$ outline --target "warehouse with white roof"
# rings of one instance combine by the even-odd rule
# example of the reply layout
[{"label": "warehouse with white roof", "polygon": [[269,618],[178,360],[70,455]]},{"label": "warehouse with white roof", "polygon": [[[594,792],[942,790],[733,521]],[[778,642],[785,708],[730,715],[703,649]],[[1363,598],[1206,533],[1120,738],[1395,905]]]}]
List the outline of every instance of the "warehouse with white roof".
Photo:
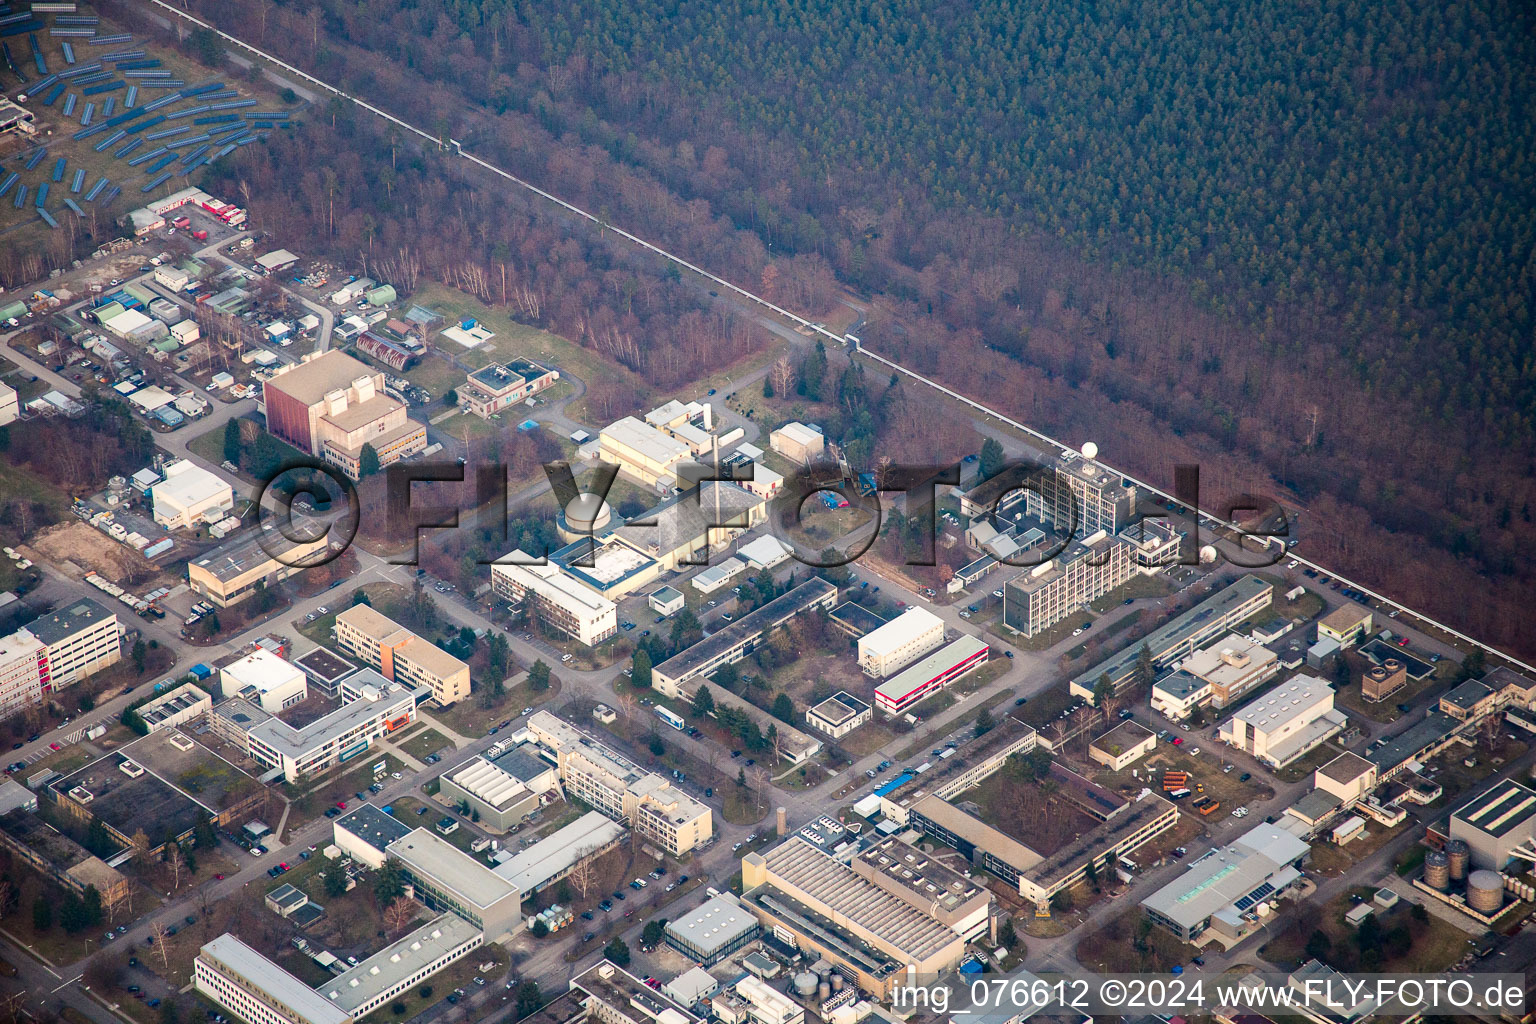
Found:
[{"label": "warehouse with white roof", "polygon": [[233,509],[233,493],[230,484],[221,477],[183,458],[165,466],[165,478],[152,486],[153,514],[155,521],[168,530],[188,528],[204,523],[218,522],[230,515]]}]

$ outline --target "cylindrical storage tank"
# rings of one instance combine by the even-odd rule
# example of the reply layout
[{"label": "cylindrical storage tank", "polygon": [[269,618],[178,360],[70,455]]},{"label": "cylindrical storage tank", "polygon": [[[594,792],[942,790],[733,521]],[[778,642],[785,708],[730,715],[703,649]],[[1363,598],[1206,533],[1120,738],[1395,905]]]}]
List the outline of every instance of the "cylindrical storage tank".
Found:
[{"label": "cylindrical storage tank", "polygon": [[1439,851],[1430,851],[1425,857],[1424,879],[1425,883],[1436,890],[1443,892],[1449,888],[1449,859],[1446,853]]},{"label": "cylindrical storage tank", "polygon": [[793,983],[798,994],[804,997],[808,997],[817,991],[818,981],[817,975],[809,971],[805,971],[794,976]]},{"label": "cylindrical storage tank", "polygon": [[1466,878],[1469,866],[1469,846],[1464,840],[1452,839],[1445,844],[1444,852],[1449,862],[1449,876],[1452,880],[1461,881]]},{"label": "cylindrical storage tank", "polygon": [[1473,871],[1468,880],[1466,899],[1470,908],[1484,914],[1490,914],[1496,911],[1503,905],[1503,877],[1497,872],[1486,870]]},{"label": "cylindrical storage tank", "polygon": [[781,806],[776,809],[776,823],[778,836],[782,838],[787,835],[787,808]]},{"label": "cylindrical storage tank", "polygon": [[831,985],[827,982],[821,982],[818,988],[818,996],[821,1002],[825,1002],[831,997]]},{"label": "cylindrical storage tank", "polygon": [[831,983],[834,992],[841,992],[844,986],[844,978],[840,973],[834,972],[831,976]]}]

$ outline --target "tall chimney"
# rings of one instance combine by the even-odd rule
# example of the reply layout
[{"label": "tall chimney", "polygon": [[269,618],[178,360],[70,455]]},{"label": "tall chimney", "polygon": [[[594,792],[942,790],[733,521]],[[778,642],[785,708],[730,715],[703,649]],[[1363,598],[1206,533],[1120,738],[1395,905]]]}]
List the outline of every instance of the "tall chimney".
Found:
[{"label": "tall chimney", "polygon": [[776,821],[778,837],[782,838],[786,836],[788,831],[787,820],[787,810],[783,805],[776,808]]}]

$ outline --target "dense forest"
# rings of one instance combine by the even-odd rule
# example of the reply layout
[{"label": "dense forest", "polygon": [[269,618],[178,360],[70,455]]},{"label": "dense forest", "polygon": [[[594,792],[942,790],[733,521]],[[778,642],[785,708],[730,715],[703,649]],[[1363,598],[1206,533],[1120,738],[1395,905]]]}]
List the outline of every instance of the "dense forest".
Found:
[{"label": "dense forest", "polygon": [[1495,640],[1531,646],[1521,627],[1536,590],[1531,454],[1536,448],[1536,359],[1531,348],[1536,187],[1530,151],[1536,40],[1529,6],[1500,2],[1448,6],[1424,0],[1327,0],[1304,8],[1268,0],[1237,6],[1192,0],[953,4],[791,0],[771,5],[688,2],[389,0],[364,6],[330,0],[200,6],[228,29],[468,145],[511,170],[809,314],[826,312],[850,283],[869,305],[866,343],[1070,440],[1096,439],[1113,463],[1165,481],[1175,461],[1200,461],[1214,494],[1277,490],[1304,508],[1309,551]]}]

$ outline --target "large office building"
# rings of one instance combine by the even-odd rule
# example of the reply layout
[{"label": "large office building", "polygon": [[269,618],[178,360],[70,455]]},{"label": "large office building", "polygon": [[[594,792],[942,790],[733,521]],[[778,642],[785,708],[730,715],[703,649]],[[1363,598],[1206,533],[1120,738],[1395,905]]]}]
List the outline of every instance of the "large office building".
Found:
[{"label": "large office building", "polygon": [[876,707],[888,715],[906,714],[909,709],[987,661],[991,646],[974,635],[963,634],[954,641],[939,648],[877,686],[874,694]]},{"label": "large office building", "polygon": [[0,718],[8,717],[40,702],[44,693],[43,682],[46,674],[47,658],[47,647],[25,628],[0,639]]},{"label": "large office building", "polygon": [[215,705],[209,719],[213,731],[238,746],[273,776],[292,783],[363,754],[378,739],[415,722],[417,705],[428,693],[401,682],[391,682],[372,669],[362,669],[346,677],[340,684],[341,707],[298,729],[239,696]]},{"label": "large office building", "polygon": [[516,931],[521,923],[520,907],[523,895],[514,885],[480,861],[454,846],[428,829],[422,828],[390,843],[386,854],[399,862],[413,883],[418,897],[437,909],[451,911],[481,928],[490,942]]},{"label": "large office building", "polygon": [[331,461],[352,479],[359,479],[363,446],[372,446],[382,467],[426,448],[426,425],[410,420],[405,403],[385,392],[384,375],[340,351],[333,350],[305,357],[304,361],[282,368],[263,383],[262,408],[270,432],[305,453]]},{"label": "large office building", "polygon": [[1246,706],[1220,727],[1219,737],[1222,741],[1246,752],[1273,768],[1280,768],[1300,758],[1342,730],[1348,722],[1344,714],[1333,707],[1334,691],[1325,681],[1311,676],[1299,675]]},{"label": "large office building", "polygon": [[750,853],[742,859],[744,903],[779,939],[789,941],[803,950],[824,958],[854,980],[861,990],[884,999],[895,986],[956,968],[964,955],[966,941],[959,933],[808,842],[797,833],[768,851]]},{"label": "large office building", "polygon": [[459,408],[486,419],[513,405],[521,403],[556,383],[560,378],[559,372],[525,359],[515,359],[505,364],[492,363],[468,374],[465,384],[457,389]]},{"label": "large office building", "polygon": [[342,853],[375,870],[380,868],[387,862],[389,845],[411,834],[415,829],[370,803],[361,803],[333,821],[333,842]]},{"label": "large office building", "polygon": [[613,601],[591,590],[555,564],[496,563],[490,567],[493,592],[515,605],[524,605],[532,616],[584,645],[594,646],[614,636],[618,631],[617,607]]},{"label": "large office building", "polygon": [[714,836],[710,809],[656,774],[646,772],[615,751],[549,712],[537,711],[528,720],[528,730],[537,743],[555,757],[561,782],[570,794],[614,819],[630,825],[635,831],[673,856],[680,856]]},{"label": "large office building", "polygon": [[943,644],[945,629],[943,620],[928,610],[914,606],[876,629],[857,638],[857,662],[865,674],[879,679],[883,679]]},{"label": "large office building", "polygon": [[946,866],[930,855],[894,836],[889,836],[856,853],[849,865],[856,873],[969,940],[979,939],[987,933],[992,911],[992,895],[986,887]]},{"label": "large office building", "polygon": [[417,688],[430,690],[436,703],[446,706],[468,697],[471,689],[469,665],[400,625],[366,604],[357,604],[337,614],[333,629],[334,637],[344,650],[378,670],[386,679],[403,681]]},{"label": "large office building", "polygon": [[1496,783],[1456,810],[1450,818],[1450,838],[1467,842],[1472,863],[1476,868],[1502,872],[1516,861],[1515,871],[1525,871],[1536,861],[1536,790],[1511,778]]},{"label": "large office building", "polygon": [[225,933],[203,945],[193,963],[194,984],[197,991],[248,1024],[352,1024],[353,1016],[232,934]]},{"label": "large office building", "polygon": [[[1149,521],[1129,527],[1117,535],[1102,529],[1068,542],[1063,550],[1009,580],[1003,589],[1003,624],[1010,629],[1031,637],[1061,622],[1137,576],[1155,574],[1176,557],[1180,540],[1178,532],[1165,522]],[[1031,549],[1043,551],[1048,537],[1045,526],[1019,530],[1033,521],[1023,519],[1006,535],[995,534],[985,550],[1000,552],[1005,544],[1012,564],[1025,564]],[[993,529],[981,520],[968,529],[968,535],[984,536]]]},{"label": "large office building", "polygon": [[223,545],[193,559],[186,564],[189,588],[199,597],[221,607],[237,604],[266,586],[272,586],[305,568],[320,564],[330,555],[329,543],[326,535],[310,540],[289,539],[271,523],[233,538]]},{"label": "large office building", "polygon": [[1020,512],[1080,537],[1085,537],[1101,531],[1114,535],[1127,525],[1134,507],[1135,487],[1130,481],[1090,460],[1085,460],[1072,451],[1027,477],[1027,486],[1021,487],[1018,475],[1002,473],[965,492],[960,498],[961,514],[970,519],[984,517],[995,510],[999,520],[1010,520],[1015,512]]},{"label": "large office building", "polygon": [[829,610],[836,604],[837,587],[821,577],[812,576],[786,593],[775,598],[655,667],[653,674],[653,684],[658,691],[673,698],[691,696],[691,686],[686,692],[683,686],[695,679],[706,677],[722,666],[740,660],[759,646],[771,632],[799,614],[820,608]]},{"label": "large office building", "polygon": [[118,663],[121,659],[121,627],[115,613],[90,598],[79,598],[71,601],[65,609],[36,618],[26,625],[25,630],[47,648],[45,673],[42,683],[44,692],[56,691]]},{"label": "large office building", "polygon": [[228,517],[233,509],[233,492],[229,483],[221,477],[200,467],[185,458],[166,464],[163,479],[153,485],[151,492],[154,520],[168,530],[194,527],[201,523],[214,523]]},{"label": "large office building", "polygon": [[1230,634],[1211,646],[1197,651],[1180,663],[1179,668],[1209,686],[1209,700],[1212,706],[1219,709],[1227,706],[1275,676],[1279,669],[1278,657],[1275,653],[1245,637],[1235,634]]},{"label": "large office building", "polygon": [[308,695],[307,677],[298,667],[264,648],[258,648],[249,654],[220,669],[220,687],[224,699],[240,697],[256,705],[269,714],[276,714],[305,700]]},{"label": "large office building", "polygon": [[1248,574],[1214,594],[1139,641],[1133,641],[1116,654],[1071,679],[1069,683],[1069,692],[1090,702],[1094,701],[1094,690],[1101,678],[1107,676],[1117,692],[1123,692],[1135,684],[1137,660],[1143,647],[1147,649],[1155,667],[1167,667],[1206,646],[1213,640],[1273,603],[1273,586],[1256,575]]},{"label": "large office building", "polygon": [[1190,864],[1182,874],[1143,901],[1142,907],[1150,919],[1185,942],[1197,942],[1208,929],[1229,942],[1241,939],[1259,927],[1268,911],[1257,908],[1285,893],[1303,877],[1298,868],[1312,849],[1306,842],[1276,825],[1261,824],[1227,846],[1213,849]]}]

